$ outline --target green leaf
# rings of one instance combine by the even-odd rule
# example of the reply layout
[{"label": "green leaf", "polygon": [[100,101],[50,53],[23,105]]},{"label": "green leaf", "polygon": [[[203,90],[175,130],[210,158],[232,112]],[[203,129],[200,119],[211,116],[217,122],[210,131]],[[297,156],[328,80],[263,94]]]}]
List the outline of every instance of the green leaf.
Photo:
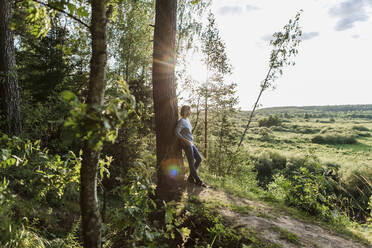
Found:
[{"label": "green leaf", "polygon": [[76,10],[78,16],[84,17],[88,17],[89,15],[89,13],[87,9],[83,7],[81,7]]},{"label": "green leaf", "polygon": [[67,7],[69,10],[70,14],[74,14],[75,10],[76,10],[76,6],[70,3],[66,3]]},{"label": "green leaf", "polygon": [[177,229],[181,235],[183,239],[185,239],[189,237],[191,232],[191,231],[190,229],[186,227],[182,227],[181,229]]},{"label": "green leaf", "polygon": [[75,95],[73,92],[66,90],[64,91],[62,91],[61,94],[62,99],[66,101],[70,101],[74,99],[75,99],[76,96]]}]

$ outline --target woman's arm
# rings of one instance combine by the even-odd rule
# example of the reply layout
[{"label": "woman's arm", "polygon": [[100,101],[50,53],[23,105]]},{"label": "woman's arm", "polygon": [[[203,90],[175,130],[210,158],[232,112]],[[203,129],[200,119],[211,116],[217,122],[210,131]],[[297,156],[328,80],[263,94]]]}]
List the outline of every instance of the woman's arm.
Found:
[{"label": "woman's arm", "polygon": [[191,142],[184,138],[181,134],[182,127],[183,128],[185,127],[183,122],[181,119],[177,124],[176,128],[175,129],[175,135],[185,143],[186,145],[190,146],[191,144]]}]

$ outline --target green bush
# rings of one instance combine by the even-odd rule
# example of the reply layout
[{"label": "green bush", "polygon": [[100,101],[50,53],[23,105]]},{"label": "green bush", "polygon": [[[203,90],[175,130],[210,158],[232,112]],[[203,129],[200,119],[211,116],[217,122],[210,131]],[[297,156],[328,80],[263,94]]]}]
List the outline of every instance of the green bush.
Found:
[{"label": "green bush", "polygon": [[368,131],[370,130],[366,127],[361,125],[355,125],[351,128],[354,130],[361,131]]},{"label": "green bush", "polygon": [[318,133],[320,130],[319,129],[305,126],[301,126],[303,127],[296,127],[298,128],[294,131],[297,133],[306,134],[311,134]]},{"label": "green bush", "polygon": [[330,210],[329,212],[331,203],[327,199],[329,196],[326,191],[326,180],[322,174],[313,173],[308,169],[304,167],[300,167],[291,177],[290,181],[291,183],[291,188],[290,186],[287,195],[286,193],[285,201],[289,206],[293,206],[310,214],[320,216],[326,220],[330,220],[331,215]]},{"label": "green bush", "polygon": [[[243,244],[250,244],[253,240],[258,241],[259,239],[253,235],[241,235],[237,229],[229,227],[229,226],[215,208],[205,205],[195,197],[191,197],[186,203],[184,210],[183,209],[184,221],[182,227],[185,227],[191,230],[190,238],[184,247],[202,248],[203,247],[242,247]],[[169,247],[179,247],[174,245]]]},{"label": "green bush", "polygon": [[350,169],[346,172],[340,172],[340,165],[332,163],[321,163],[316,157],[312,155],[293,157],[285,157],[276,152],[270,151],[266,151],[257,156],[252,158],[254,162],[254,167],[257,172],[257,179],[260,186],[266,188],[276,199],[310,214],[319,216],[325,220],[330,221],[334,220],[331,213],[332,209],[338,209],[359,221],[365,221],[370,215],[368,208],[372,190],[372,169],[366,166],[355,169]]},{"label": "green bush", "polygon": [[[17,137],[10,138],[6,135],[0,133],[0,177],[5,178],[0,188],[0,230],[2,234],[0,240],[0,246],[11,247],[44,247],[46,245],[45,240],[54,239],[56,234],[64,237],[69,230],[74,221],[74,217],[79,214],[79,209],[74,212],[65,207],[66,201],[62,198],[67,187],[73,187],[72,192],[77,193],[77,184],[79,180],[80,158],[73,154],[72,152],[62,157],[58,155],[50,155],[47,149],[41,149],[39,141],[32,142],[23,140]],[[35,242],[39,242],[29,246],[17,245],[25,242]],[[60,222],[66,223],[60,226]],[[76,201],[78,206],[78,196]]]},{"label": "green bush", "polygon": [[270,115],[269,117],[263,118],[258,121],[258,125],[259,127],[263,127],[280,126],[282,122],[282,121],[278,116],[274,115]]},{"label": "green bush", "polygon": [[284,177],[284,175],[280,173],[273,175],[273,181],[267,185],[267,188],[268,192],[272,194],[274,198],[280,201],[280,202],[284,202],[284,201],[286,197],[289,192],[291,186],[291,181]]},{"label": "green bush", "polygon": [[69,110],[65,103],[61,101],[57,95],[50,97],[49,96],[47,102],[34,102],[27,95],[23,99],[22,109],[23,131],[23,137],[26,137],[31,140],[41,140],[41,142],[53,152],[58,153],[56,152],[64,153],[68,152],[63,142],[63,124],[65,116],[67,116]]},{"label": "green bush", "polygon": [[112,224],[110,227],[112,236],[109,238],[109,242],[112,243],[112,247],[166,247],[165,244],[160,245],[159,240],[168,238],[168,233],[162,228],[160,223],[156,223],[151,220],[150,216],[157,212],[164,220],[164,213],[167,224],[169,227],[168,232],[173,231],[174,227],[173,223],[174,215],[172,206],[161,202],[158,204],[159,209],[157,209],[157,205],[154,199],[155,190],[156,186],[152,180],[153,168],[150,167],[139,161],[136,166],[130,169],[126,178],[117,178],[123,185],[114,190],[120,195],[120,206],[112,211],[109,218]]},{"label": "green bush", "polygon": [[271,130],[265,127],[264,127],[260,129],[259,133],[260,137],[259,139],[262,141],[270,141],[274,138],[273,137]]},{"label": "green bush", "polygon": [[369,217],[370,213],[368,210],[369,204],[370,199],[372,194],[372,168],[367,165],[361,165],[354,167],[344,168],[341,172],[342,176],[343,186],[342,192],[345,197],[345,201],[344,206],[347,210],[350,216],[354,217],[356,219],[365,221]]},{"label": "green bush", "polygon": [[357,132],[357,135],[360,137],[371,137],[371,134],[368,132]]},{"label": "green bush", "polygon": [[271,132],[272,131],[283,132],[288,131],[285,127],[281,126],[274,126],[270,127]]},{"label": "green bush", "polygon": [[72,152],[70,152],[62,157],[59,155],[50,155],[47,148],[41,148],[39,140],[32,142],[29,140],[24,141],[17,137],[10,138],[6,135],[0,133],[0,147],[2,148],[0,151],[1,158],[0,163],[0,175],[11,179],[9,187],[19,195],[26,198],[39,200],[44,199],[48,193],[54,197],[60,198],[63,194],[65,187],[70,183],[79,183],[80,158]]},{"label": "green bush", "polygon": [[318,132],[321,134],[323,134],[333,129],[334,128],[329,127],[325,127],[323,128]]},{"label": "green bush", "polygon": [[[327,168],[319,163],[317,159],[311,156],[305,156],[303,157],[282,158],[282,162],[287,161],[283,164],[281,164],[281,170],[276,170],[276,173],[272,177],[272,182],[267,187],[270,193],[277,199],[287,204],[287,205],[295,207],[312,215],[316,215],[328,220],[330,219],[330,208],[334,203],[330,200],[334,194],[332,190],[329,186],[329,181],[327,175]],[[266,163],[266,167],[270,167],[270,163]],[[267,181],[270,181],[266,178]]]},{"label": "green bush", "polygon": [[0,180],[0,234],[1,232],[0,239],[0,244],[4,244],[7,241],[11,239],[11,229],[16,227],[13,225],[11,217],[12,215],[12,209],[14,204],[14,200],[12,198],[11,193],[8,188],[9,182],[4,178],[2,182]]},{"label": "green bush", "polygon": [[277,152],[271,151],[264,151],[256,157],[253,158],[254,164],[254,168],[257,173],[257,177],[258,183],[260,186],[264,187],[273,180],[272,176],[285,168],[287,162],[286,157],[282,155]]},{"label": "green bush", "polygon": [[328,144],[332,145],[345,144],[353,144],[357,143],[356,136],[352,134],[338,135],[340,134],[329,134],[325,135],[315,135],[311,140],[312,143],[321,144]]}]

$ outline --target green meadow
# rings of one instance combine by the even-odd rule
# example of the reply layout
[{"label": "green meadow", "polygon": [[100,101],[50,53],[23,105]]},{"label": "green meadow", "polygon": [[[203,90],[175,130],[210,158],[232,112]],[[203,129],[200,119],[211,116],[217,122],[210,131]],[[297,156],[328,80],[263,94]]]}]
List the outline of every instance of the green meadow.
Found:
[{"label": "green meadow", "polygon": [[[294,155],[305,154],[312,152],[324,162],[335,162],[345,166],[350,166],[371,165],[372,157],[371,153],[372,149],[372,120],[354,119],[350,119],[342,117],[338,117],[334,118],[335,122],[330,122],[326,119],[311,118],[307,119],[297,117],[286,119],[280,126],[264,127],[259,127],[258,122],[254,122],[250,131],[249,131],[244,145],[248,150],[257,151],[267,148],[289,155]],[[333,144],[323,144],[313,143],[312,140],[316,135],[333,136],[355,136],[356,142],[352,144],[343,144],[342,142]],[[358,131],[354,127],[365,127],[369,131]]]},{"label": "green meadow", "polygon": [[[369,223],[370,219],[372,180],[372,105],[347,105],[343,106],[272,108],[258,110],[249,128],[240,151],[244,154],[247,166],[257,181],[259,188],[277,200],[281,200],[287,204],[318,217],[336,209],[344,213],[351,219],[360,223]],[[239,112],[235,120],[238,130],[243,130],[249,117],[250,112]],[[291,194],[305,196],[302,200],[291,199]]]}]

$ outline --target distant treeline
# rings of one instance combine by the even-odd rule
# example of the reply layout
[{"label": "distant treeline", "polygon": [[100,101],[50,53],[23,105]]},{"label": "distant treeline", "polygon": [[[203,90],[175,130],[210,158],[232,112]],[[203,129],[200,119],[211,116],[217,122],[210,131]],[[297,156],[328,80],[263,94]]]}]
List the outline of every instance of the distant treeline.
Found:
[{"label": "distant treeline", "polygon": [[[288,118],[298,116],[303,116],[306,118],[323,118],[341,116],[348,118],[355,118],[372,119],[372,104],[367,104],[365,105],[345,105],[323,106],[306,106],[298,107],[294,106],[276,107],[264,108],[257,111],[257,115],[276,115]],[[247,115],[250,111],[242,111],[241,114],[243,116]]]},{"label": "distant treeline", "polygon": [[365,105],[344,105],[322,106],[307,106],[297,107],[293,106],[279,107],[264,108],[259,110],[261,112],[314,112],[343,112],[368,111],[372,111],[372,104],[367,104]]}]

